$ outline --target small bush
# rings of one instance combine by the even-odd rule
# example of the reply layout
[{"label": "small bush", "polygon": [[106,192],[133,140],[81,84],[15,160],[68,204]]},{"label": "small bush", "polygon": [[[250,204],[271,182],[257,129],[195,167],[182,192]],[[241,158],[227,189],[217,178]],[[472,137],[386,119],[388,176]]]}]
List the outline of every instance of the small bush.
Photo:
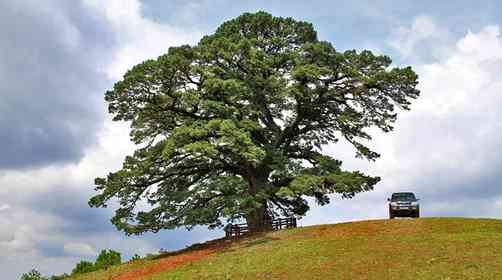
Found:
[{"label": "small bush", "polygon": [[98,256],[94,265],[95,269],[98,270],[102,269],[106,269],[114,265],[117,265],[121,263],[121,254],[118,252],[111,250],[102,250]]},{"label": "small bush", "polygon": [[[83,260],[76,264],[75,268],[71,271],[71,276],[75,275],[83,274],[99,270],[108,268],[115,265],[121,264],[121,253],[111,250],[102,250],[96,259],[95,263]],[[58,275],[54,275],[50,277],[43,277],[40,272],[34,269],[22,275],[20,280],[63,280],[71,277],[67,274]],[[138,260],[142,258],[137,254],[132,257],[131,261]]]},{"label": "small bush", "polygon": [[92,272],[96,270],[94,265],[92,262],[86,261],[80,261],[72,271],[72,275],[82,274],[85,273]]},{"label": "small bush", "polygon": [[32,270],[27,273],[26,273],[22,275],[21,280],[47,280],[47,278],[45,278],[41,275],[42,274],[35,269],[32,269]]},{"label": "small bush", "polygon": [[49,278],[49,280],[62,280],[66,279],[70,277],[68,274],[65,273],[61,275],[54,275]]},{"label": "small bush", "polygon": [[141,256],[138,255],[138,254],[134,254],[136,255],[132,256],[131,261],[136,261],[141,260]]}]

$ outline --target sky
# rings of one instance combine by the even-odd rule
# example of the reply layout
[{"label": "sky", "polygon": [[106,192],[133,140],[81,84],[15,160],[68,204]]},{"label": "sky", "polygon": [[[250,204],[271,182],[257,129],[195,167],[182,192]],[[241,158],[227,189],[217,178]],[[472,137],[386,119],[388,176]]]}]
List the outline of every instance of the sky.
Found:
[{"label": "sky", "polygon": [[383,178],[374,191],[358,195],[349,201],[334,195],[331,205],[313,208],[299,223],[303,225],[387,218],[386,198],[394,191],[414,191],[421,200],[421,216],[453,216],[502,218],[502,149],[498,148],[502,140],[502,49],[502,4],[497,1],[312,1],[148,0],[45,0],[0,0],[0,271],[2,279],[18,279],[22,273],[34,268],[46,275],[70,272],[76,262],[83,259],[92,261],[101,249],[110,248],[122,252],[124,260],[133,255],[182,248],[190,244],[222,236],[222,232],[197,228],[189,232],[182,229],[128,238],[109,223],[113,209],[91,209],[86,204],[93,192],[93,179],[120,168],[123,158],[134,150],[127,123],[112,122],[102,96],[128,69],[146,59],[154,58],[166,52],[169,46],[196,44],[203,35],[212,33],[220,23],[244,13],[263,10],[278,16],[287,16],[312,22],[321,40],[331,41],[338,50],[365,49],[391,56],[394,66],[411,65],[418,74],[421,95],[408,112],[400,112],[394,131],[386,134],[375,131],[371,146],[383,156],[375,162],[356,159],[354,149],[344,142],[324,147],[324,152],[343,160],[345,169],[360,170]]}]

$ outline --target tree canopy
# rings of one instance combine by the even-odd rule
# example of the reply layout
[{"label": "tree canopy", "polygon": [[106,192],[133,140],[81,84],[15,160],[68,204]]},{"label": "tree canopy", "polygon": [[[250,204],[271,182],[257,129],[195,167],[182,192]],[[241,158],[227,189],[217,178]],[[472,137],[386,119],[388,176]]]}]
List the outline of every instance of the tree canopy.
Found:
[{"label": "tree canopy", "polygon": [[128,234],[200,225],[215,227],[223,225],[226,221],[245,218],[252,231],[261,230],[270,218],[279,215],[305,215],[309,208],[306,198],[312,196],[321,206],[330,202],[330,194],[337,194],[349,199],[357,193],[371,190],[380,179],[357,171],[349,172],[341,169],[342,161],[322,153],[322,146],[342,139],[352,144],[357,156],[371,160],[380,156],[367,146],[371,137],[367,131],[371,126],[390,132],[397,117],[396,108],[408,110],[411,100],[418,97],[417,76],[410,67],[391,68],[391,58],[368,51],[337,51],[331,43],[319,40],[312,24],[290,18],[275,17],[265,12],[244,14],[224,23],[213,34],[203,37],[196,46],[171,47],[166,54],[135,66],[107,92],[105,97],[115,121],[128,121],[131,125],[131,139],[139,146],[134,154],[126,157],[121,169],[95,181],[97,194],[88,201],[92,207],[105,207],[110,200],[118,200],[119,206],[111,222]]}]

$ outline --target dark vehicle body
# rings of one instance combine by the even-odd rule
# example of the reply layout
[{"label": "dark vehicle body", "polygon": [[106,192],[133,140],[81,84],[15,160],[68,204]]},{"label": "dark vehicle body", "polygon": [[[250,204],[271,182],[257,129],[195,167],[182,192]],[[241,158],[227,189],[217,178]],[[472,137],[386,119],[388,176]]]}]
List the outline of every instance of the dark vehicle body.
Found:
[{"label": "dark vehicle body", "polygon": [[389,218],[392,219],[396,217],[407,217],[418,218],[420,215],[420,207],[418,201],[413,192],[399,192],[397,193],[393,193],[391,198],[388,199],[389,203]]}]

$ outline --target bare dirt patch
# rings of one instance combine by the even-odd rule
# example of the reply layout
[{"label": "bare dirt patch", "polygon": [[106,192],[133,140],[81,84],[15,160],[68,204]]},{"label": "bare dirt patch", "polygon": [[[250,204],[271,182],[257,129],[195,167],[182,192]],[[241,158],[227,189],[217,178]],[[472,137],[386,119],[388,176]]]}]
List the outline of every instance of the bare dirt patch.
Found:
[{"label": "bare dirt patch", "polygon": [[111,279],[114,280],[134,280],[143,279],[154,274],[172,269],[177,267],[200,259],[228,246],[224,241],[213,242],[199,247],[197,248],[184,250],[163,256],[161,255],[158,259],[135,270],[129,271]]}]

